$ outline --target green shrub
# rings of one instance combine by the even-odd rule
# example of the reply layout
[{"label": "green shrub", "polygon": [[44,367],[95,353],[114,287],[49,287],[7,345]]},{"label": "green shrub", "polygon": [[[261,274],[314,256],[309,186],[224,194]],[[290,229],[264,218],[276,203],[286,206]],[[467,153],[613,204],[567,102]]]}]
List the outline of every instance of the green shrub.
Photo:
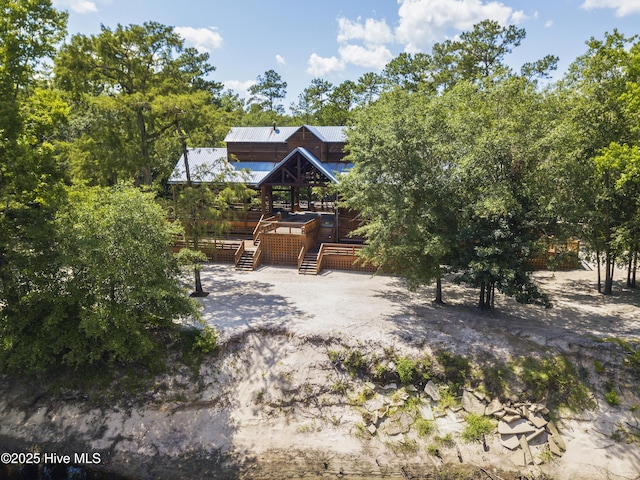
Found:
[{"label": "green shrub", "polygon": [[466,358],[460,355],[450,353],[446,351],[441,351],[436,354],[438,362],[442,365],[444,372],[445,380],[457,390],[464,386],[465,383],[471,372],[471,364]]},{"label": "green shrub", "polygon": [[400,378],[400,382],[404,385],[408,385],[412,383],[414,379],[416,372],[416,363],[411,359],[407,357],[400,357],[397,362],[397,367],[396,365],[397,372]]},{"label": "green shrub", "polygon": [[611,391],[606,392],[604,396],[605,399],[608,404],[612,406],[617,406],[620,404],[620,400],[616,392],[612,390],[609,390]]},{"label": "green shrub", "polygon": [[219,349],[219,331],[215,328],[209,326],[205,326],[200,332],[196,338],[192,348],[194,351],[198,351],[204,354],[216,354]]},{"label": "green shrub", "polygon": [[494,430],[495,426],[492,420],[484,416],[474,414],[470,414],[465,418],[466,425],[463,430],[461,436],[466,442],[480,441],[483,434],[489,434]]},{"label": "green shrub", "polygon": [[419,418],[415,423],[418,435],[423,438],[427,437],[432,434],[436,430],[436,426],[434,421],[427,420],[425,419]]}]

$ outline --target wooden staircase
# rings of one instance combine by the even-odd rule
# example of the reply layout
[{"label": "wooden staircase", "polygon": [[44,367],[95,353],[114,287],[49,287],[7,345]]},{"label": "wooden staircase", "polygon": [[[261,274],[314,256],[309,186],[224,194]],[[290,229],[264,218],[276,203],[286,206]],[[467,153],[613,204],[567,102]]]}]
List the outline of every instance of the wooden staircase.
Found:
[{"label": "wooden staircase", "polygon": [[309,252],[305,254],[305,255],[300,267],[298,271],[299,274],[308,275],[317,275],[317,252]]},{"label": "wooden staircase", "polygon": [[247,271],[253,271],[253,265],[254,251],[245,250],[239,260],[235,268],[236,270]]}]

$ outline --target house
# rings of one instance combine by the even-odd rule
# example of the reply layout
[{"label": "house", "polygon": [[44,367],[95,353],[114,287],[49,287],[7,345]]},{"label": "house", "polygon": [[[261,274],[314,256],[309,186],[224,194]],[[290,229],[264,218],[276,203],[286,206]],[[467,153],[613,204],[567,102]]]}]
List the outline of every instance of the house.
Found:
[{"label": "house", "polygon": [[191,148],[181,156],[169,181],[173,185],[186,184],[188,177],[194,183],[204,182],[213,183],[222,178],[231,181],[243,182],[260,193],[259,211],[243,213],[243,218],[232,223],[232,232],[239,236],[251,234],[251,241],[241,240],[234,254],[234,263],[241,268],[253,269],[260,263],[280,265],[297,265],[301,273],[317,273],[322,267],[372,271],[372,266],[354,262],[362,242],[349,236],[359,224],[358,216],[348,211],[341,212],[337,206],[335,194],[324,193],[328,187],[339,183],[339,176],[352,166],[345,160],[346,126],[320,126],[278,127],[274,125],[270,127],[233,127],[225,137],[226,148]]}]

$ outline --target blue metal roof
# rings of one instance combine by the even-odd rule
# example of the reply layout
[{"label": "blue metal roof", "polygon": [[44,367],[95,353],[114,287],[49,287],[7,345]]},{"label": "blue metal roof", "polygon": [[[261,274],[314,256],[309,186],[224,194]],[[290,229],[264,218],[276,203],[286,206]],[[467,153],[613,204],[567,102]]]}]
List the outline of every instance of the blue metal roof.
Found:
[{"label": "blue metal roof", "polygon": [[325,165],[306,149],[302,147],[298,147],[292,151],[280,162],[256,185],[260,186],[272,174],[279,170],[283,166],[295,155],[299,153],[303,156],[316,168],[331,181],[334,183],[339,183],[337,179],[332,172],[327,169]]}]

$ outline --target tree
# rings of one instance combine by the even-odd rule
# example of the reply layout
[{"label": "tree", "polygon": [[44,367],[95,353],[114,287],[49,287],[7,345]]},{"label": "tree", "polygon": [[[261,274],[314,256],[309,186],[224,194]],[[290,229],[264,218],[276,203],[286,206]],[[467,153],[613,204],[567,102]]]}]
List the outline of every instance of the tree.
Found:
[{"label": "tree", "polygon": [[55,365],[65,365],[77,368],[85,365],[129,363],[140,360],[149,360],[158,347],[154,331],[173,329],[175,319],[182,317],[198,318],[197,304],[190,300],[179,285],[179,270],[177,262],[168,249],[175,227],[166,221],[164,212],[155,202],[152,196],[132,187],[119,186],[111,188],[76,188],[69,191],[70,200],[58,213],[55,220],[57,249],[56,268],[45,287],[31,293],[24,301],[22,314],[12,316],[4,325],[4,342],[0,351],[1,362],[10,369],[40,370]]},{"label": "tree", "polygon": [[211,108],[222,86],[205,78],[215,68],[208,63],[208,54],[198,53],[195,49],[183,48],[183,41],[172,28],[155,22],[147,22],[142,25],[118,26],[115,31],[103,26],[100,34],[91,36],[75,35],[69,44],[63,45],[55,62],[56,83],[68,93],[74,104],[75,119],[66,152],[68,160],[79,179],[102,185],[114,184],[124,180],[149,185],[154,180],[168,178],[179,150],[178,138],[175,133],[176,120],[189,113],[193,116],[207,116],[206,110]]},{"label": "tree", "polygon": [[25,0],[20,2],[3,1],[0,22],[0,158],[0,325],[1,350],[6,346],[11,325],[27,316],[35,317],[39,312],[32,308],[31,297],[47,290],[51,279],[56,273],[56,242],[54,232],[54,218],[57,210],[65,201],[63,186],[64,172],[55,159],[53,145],[50,140],[68,115],[68,106],[54,93],[38,87],[36,76],[43,72],[45,59],[53,54],[56,45],[64,36],[67,14],[56,11],[48,0]]},{"label": "tree", "polygon": [[347,206],[360,212],[366,224],[357,231],[367,239],[363,255],[381,268],[396,271],[407,278],[411,287],[437,282],[435,302],[442,302],[441,279],[444,265],[449,263],[457,228],[456,219],[455,184],[451,175],[450,159],[442,143],[442,126],[446,112],[420,94],[398,89],[392,92],[384,93],[378,101],[364,108],[356,117],[355,127],[348,132],[349,158],[354,164],[353,169],[342,178],[340,187]]},{"label": "tree", "polygon": [[286,97],[286,93],[287,83],[283,81],[280,75],[275,70],[267,70],[264,74],[257,77],[257,83],[253,85],[249,88],[249,93],[252,95],[249,100],[249,104],[257,105],[262,110],[267,111],[273,114],[279,114],[284,113],[284,108],[280,101]]},{"label": "tree", "polygon": [[[570,223],[577,226],[576,232],[585,242],[586,247],[595,254],[598,273],[598,290],[611,295],[613,269],[616,255],[614,241],[610,195],[614,187],[604,160],[595,163],[596,157],[613,143],[622,145],[632,141],[632,123],[628,114],[626,93],[629,77],[630,55],[629,44],[635,39],[627,38],[618,31],[605,34],[605,40],[590,39],[587,43],[589,49],[572,64],[561,85],[561,91],[566,100],[564,153],[557,167],[572,188],[565,197],[573,197],[567,203],[567,212],[571,217]],[[602,290],[600,268],[603,258],[605,266],[605,284]]]},{"label": "tree", "polygon": [[306,88],[299,96],[298,104],[292,104],[292,110],[295,115],[302,118],[305,124],[310,124],[321,125],[325,124],[324,111],[334,87],[331,83],[319,78],[314,78],[311,82],[310,86]]}]

